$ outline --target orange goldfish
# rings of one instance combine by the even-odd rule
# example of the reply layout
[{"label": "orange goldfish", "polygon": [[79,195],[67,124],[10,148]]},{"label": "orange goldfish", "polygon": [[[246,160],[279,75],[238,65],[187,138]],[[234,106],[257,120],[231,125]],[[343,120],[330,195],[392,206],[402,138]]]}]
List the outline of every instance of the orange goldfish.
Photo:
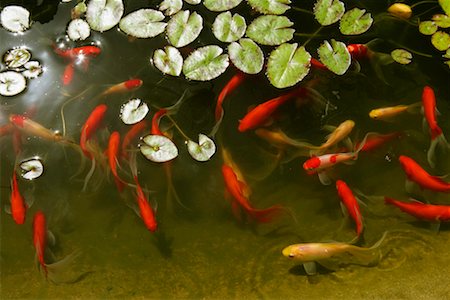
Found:
[{"label": "orange goldfish", "polygon": [[148,122],[145,120],[143,120],[133,125],[124,137],[122,144],[121,151],[121,156],[126,159],[128,156],[126,150],[127,148],[130,144],[132,140],[136,138],[138,134],[142,131],[148,126]]},{"label": "orange goldfish", "polygon": [[109,140],[108,147],[106,150],[108,160],[110,168],[114,177],[115,182],[119,192],[122,192],[124,187],[124,183],[117,173],[117,163],[119,154],[120,140],[120,134],[116,131],[114,131],[110,136]]},{"label": "orange goldfish", "polygon": [[138,181],[138,179],[136,175],[135,174],[134,179],[136,184],[137,200],[140,212],[140,215],[144,223],[148,230],[152,231],[150,232],[155,232],[157,229],[157,223],[155,215],[155,213],[149,203]]},{"label": "orange goldfish", "polygon": [[393,205],[397,207],[404,212],[409,214],[419,219],[430,221],[450,221],[450,206],[442,205],[438,205],[426,204],[416,200],[408,203],[400,201],[387,197],[385,197],[385,203]]},{"label": "orange goldfish", "polygon": [[219,122],[222,118],[224,113],[223,110],[222,104],[225,99],[226,96],[233,91],[242,83],[245,78],[245,77],[244,73],[238,72],[238,73],[234,75],[221,91],[217,99],[217,101],[215,111],[215,118],[216,122]]},{"label": "orange goldfish", "polygon": [[14,220],[17,224],[23,224],[25,220],[26,210],[27,210],[27,206],[22,195],[20,193],[17,181],[16,173],[14,172],[12,177],[11,194],[10,200],[11,206],[11,213]]},{"label": "orange goldfish", "polygon": [[33,136],[37,136],[46,140],[58,142],[65,142],[73,145],[73,142],[67,139],[62,136],[57,132],[52,131],[46,128],[40,124],[34,121],[23,115],[18,115],[12,114],[9,118],[10,122],[17,128],[27,134]]},{"label": "orange goldfish", "polygon": [[45,215],[39,210],[35,214],[33,220],[33,243],[36,250],[36,256],[43,271],[47,278],[48,273],[47,266],[45,262],[45,251],[47,244],[47,232]]},{"label": "orange goldfish", "polygon": [[107,109],[107,106],[104,104],[100,104],[93,110],[81,129],[80,146],[83,152],[88,158],[92,158],[92,155],[86,146],[87,142],[92,136],[99,127],[103,119]]},{"label": "orange goldfish", "polygon": [[102,97],[110,94],[123,93],[130,92],[135,90],[142,86],[143,82],[141,79],[137,78],[133,78],[128,80],[114,85],[110,87],[100,94]]},{"label": "orange goldfish", "polygon": [[359,238],[362,233],[364,228],[363,225],[362,214],[361,216],[360,210],[357,199],[356,199],[351,190],[345,182],[341,180],[336,180],[336,186],[338,194],[342,202],[341,202],[346,208],[349,214],[354,221],[356,225],[356,233]]}]

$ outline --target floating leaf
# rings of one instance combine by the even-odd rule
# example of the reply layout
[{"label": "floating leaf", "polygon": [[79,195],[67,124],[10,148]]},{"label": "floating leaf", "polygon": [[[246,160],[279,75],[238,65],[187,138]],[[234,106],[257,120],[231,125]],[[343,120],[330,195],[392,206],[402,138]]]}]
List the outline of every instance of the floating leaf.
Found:
[{"label": "floating leaf", "polygon": [[286,44],[281,45],[271,52],[267,66],[267,76],[272,85],[278,88],[286,88],[294,85],[303,79],[309,73],[311,55],[302,47],[298,48],[297,43],[291,44]]},{"label": "floating leaf", "polygon": [[38,61],[28,61],[24,66],[25,69],[22,73],[23,76],[27,78],[35,78],[41,74],[43,70],[42,71],[42,67]]},{"label": "floating leaf", "polygon": [[448,33],[440,31],[437,31],[437,32],[433,34],[431,38],[431,42],[436,49],[440,51],[445,51],[450,48],[450,36]]},{"label": "floating leaf", "polygon": [[322,25],[325,26],[332,24],[338,21],[344,15],[345,9],[344,3],[338,0],[318,0],[315,4],[313,9],[316,20]]},{"label": "floating leaf", "polygon": [[27,49],[23,48],[17,48],[9,50],[4,54],[3,61],[7,67],[8,68],[18,68],[22,66],[30,60],[31,56],[31,54]]},{"label": "floating leaf", "polygon": [[437,15],[433,15],[432,19],[436,24],[438,26],[442,28],[449,28],[450,26],[450,18],[448,15],[440,14],[435,14]]},{"label": "floating leaf", "polygon": [[172,160],[178,156],[178,150],[175,144],[168,138],[164,136],[160,135],[147,135],[141,140],[145,143],[140,146],[140,150],[143,155],[148,159],[154,162],[166,162]]},{"label": "floating leaf", "polygon": [[336,74],[341,75],[345,73],[349,67],[351,62],[351,57],[349,52],[345,44],[341,42],[331,39],[331,46],[328,41],[324,41],[324,43],[318,48],[318,52],[321,62],[330,70]]},{"label": "floating leaf", "polygon": [[26,30],[30,27],[30,14],[28,10],[20,6],[11,5],[4,7],[0,14],[0,20],[3,27],[8,30],[17,33],[22,32]]},{"label": "floating leaf", "polygon": [[25,90],[26,86],[26,81],[25,77],[21,74],[14,71],[7,71],[5,72],[1,72],[0,75],[0,95],[5,96],[13,96],[18,94]]},{"label": "floating leaf", "polygon": [[349,35],[356,35],[361,34],[365,32],[369,29],[373,22],[373,20],[370,13],[368,13],[363,9],[355,8],[346,12],[342,17],[340,21],[340,30],[342,34]]},{"label": "floating leaf", "polygon": [[269,15],[265,16],[261,16],[255,19],[248,27],[246,32],[247,36],[256,42],[263,45],[279,45],[288,41],[292,39],[295,31],[294,29],[290,28],[293,24],[287,17],[283,16],[278,16]]},{"label": "floating leaf", "polygon": [[178,76],[181,74],[183,62],[183,58],[181,54],[177,48],[170,46],[165,46],[164,50],[160,49],[155,50],[153,57],[153,62],[156,68],[165,74],[168,74],[174,76]]},{"label": "floating leaf", "polygon": [[245,33],[246,27],[246,23],[244,18],[238,14],[232,15],[229,11],[220,14],[217,16],[213,24],[213,28],[212,29],[215,36],[219,41],[230,43],[239,40]]},{"label": "floating leaf", "polygon": [[203,81],[208,81],[217,77],[225,71],[229,64],[228,55],[222,54],[223,50],[219,46],[215,45],[209,45],[197,49],[188,56],[185,60],[183,67],[183,72],[188,79]]},{"label": "floating leaf", "polygon": [[450,59],[450,48],[448,49],[447,49],[446,53],[442,56],[445,58]]},{"label": "floating leaf", "polygon": [[187,141],[187,145],[188,151],[192,158],[193,158],[198,161],[202,162],[207,161],[214,155],[216,151],[216,147],[214,141],[207,136],[203,134],[199,134],[199,143],[197,143],[191,140]]},{"label": "floating leaf", "polygon": [[431,35],[435,33],[437,31],[438,27],[435,22],[431,21],[423,21],[425,22],[420,22],[419,27],[420,34],[421,33],[425,35]]},{"label": "floating leaf", "polygon": [[446,14],[446,15],[450,15],[450,1],[448,0],[439,0],[439,3],[443,10]]},{"label": "floating leaf", "polygon": [[408,64],[410,63],[412,58],[412,54],[409,52],[403,49],[396,49],[391,52],[391,54],[392,58],[397,62],[401,64]]},{"label": "floating leaf", "polygon": [[228,51],[230,59],[237,68],[245,73],[250,74],[257,74],[262,70],[264,62],[264,55],[262,51],[258,45],[250,39],[244,38],[236,42],[231,43],[228,47]]},{"label": "floating leaf", "polygon": [[165,13],[163,13],[167,16],[170,16],[180,11],[182,7],[183,3],[182,0],[164,0],[159,6],[159,10],[161,11],[165,11]]},{"label": "floating leaf", "polygon": [[33,158],[22,161],[19,165],[20,168],[22,172],[22,174],[21,174],[24,179],[31,180],[35,179],[39,177],[43,174],[44,168],[42,161],[38,158],[37,157],[33,157]]},{"label": "floating leaf", "polygon": [[167,25],[165,22],[161,22],[165,18],[163,14],[159,11],[151,9],[141,9],[131,13],[126,16],[121,20],[119,25],[120,29],[126,33],[126,34],[140,38],[149,38],[154,37],[162,33],[165,29]]},{"label": "floating leaf", "polygon": [[86,19],[90,26],[92,30],[100,31],[101,32],[106,31],[110,29],[119,23],[124,11],[124,6],[122,0],[90,0],[87,6]]},{"label": "floating leaf", "polygon": [[79,40],[84,40],[89,37],[90,33],[90,27],[88,23],[85,20],[81,19],[73,19],[69,24],[67,29],[67,33],[70,39],[74,41]]},{"label": "floating leaf", "polygon": [[195,40],[199,35],[203,27],[203,20],[201,16],[195,12],[191,13],[187,11],[181,11],[174,15],[168,23],[166,32],[169,40],[172,45],[178,48],[183,47],[189,44]]},{"label": "floating leaf", "polygon": [[147,104],[143,102],[142,103],[140,99],[136,98],[130,100],[121,107],[120,112],[120,117],[125,124],[134,124],[139,122],[144,119],[147,114],[149,110]]},{"label": "floating leaf", "polygon": [[218,12],[229,10],[235,7],[240,4],[243,0],[203,0],[203,4],[208,10]]},{"label": "floating leaf", "polygon": [[261,13],[266,14],[275,15],[279,15],[284,14],[287,10],[291,9],[290,8],[289,4],[292,2],[289,0],[247,0],[248,4],[255,10]]},{"label": "floating leaf", "polygon": [[200,1],[202,0],[185,0],[185,2],[192,5],[196,5],[202,2]]},{"label": "floating leaf", "polygon": [[394,16],[404,19],[408,19],[410,18],[412,14],[412,10],[410,6],[406,4],[402,3],[394,3],[388,8],[388,12]]}]

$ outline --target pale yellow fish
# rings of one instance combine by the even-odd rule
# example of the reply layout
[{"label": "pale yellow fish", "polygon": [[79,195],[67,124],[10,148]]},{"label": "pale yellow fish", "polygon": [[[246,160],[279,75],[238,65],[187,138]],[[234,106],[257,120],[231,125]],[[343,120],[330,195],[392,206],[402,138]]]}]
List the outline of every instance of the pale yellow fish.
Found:
[{"label": "pale yellow fish", "polygon": [[370,118],[378,120],[384,120],[389,119],[405,112],[410,112],[412,113],[415,109],[420,107],[420,102],[408,105],[400,105],[389,107],[384,107],[371,110],[369,113]]},{"label": "pale yellow fish", "polygon": [[355,122],[352,120],[347,120],[343,122],[331,133],[331,134],[327,136],[327,139],[325,143],[324,142],[321,146],[314,148],[320,150],[325,150],[335,145],[339,142],[346,138],[351,132],[355,125]]},{"label": "pale yellow fish", "polygon": [[274,130],[270,130],[262,128],[255,129],[255,134],[260,138],[265,140],[274,146],[278,148],[292,147],[301,148],[310,148],[314,146],[301,140],[296,140],[289,137],[282,131],[280,129]]}]

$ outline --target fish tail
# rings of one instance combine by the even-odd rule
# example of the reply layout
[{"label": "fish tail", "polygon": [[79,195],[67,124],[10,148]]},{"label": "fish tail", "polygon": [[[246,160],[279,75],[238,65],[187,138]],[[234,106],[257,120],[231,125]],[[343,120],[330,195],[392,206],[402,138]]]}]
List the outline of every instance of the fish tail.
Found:
[{"label": "fish tail", "polygon": [[285,209],[283,206],[279,205],[275,205],[265,209],[246,208],[247,213],[254,219],[258,222],[263,223],[268,223],[272,221],[276,218],[280,216],[280,215]]},{"label": "fish tail", "polygon": [[432,168],[436,168],[436,148],[439,148],[440,151],[445,153],[450,151],[450,146],[445,137],[442,133],[442,130],[441,133],[433,138],[433,135],[431,141],[430,146],[427,152],[427,158],[428,162]]},{"label": "fish tail", "polygon": [[44,270],[46,278],[49,281],[56,284],[67,283],[72,283],[76,282],[81,279],[84,274],[76,274],[72,272],[71,267],[74,263],[75,259],[82,253],[79,251],[75,251],[62,259],[54,262],[50,264],[44,264],[42,267]]}]

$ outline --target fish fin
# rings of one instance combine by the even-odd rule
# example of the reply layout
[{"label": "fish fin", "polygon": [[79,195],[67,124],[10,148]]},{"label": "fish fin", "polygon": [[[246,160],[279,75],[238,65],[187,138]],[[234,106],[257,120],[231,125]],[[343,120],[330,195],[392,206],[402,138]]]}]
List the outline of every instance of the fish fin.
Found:
[{"label": "fish fin", "polygon": [[316,262],[312,261],[310,262],[304,262],[303,265],[305,271],[308,276],[309,274],[309,276],[317,274],[317,269]]},{"label": "fish fin", "polygon": [[436,149],[439,149],[439,152],[442,152],[447,155],[450,149],[450,146],[445,137],[442,133],[436,137],[436,138],[431,140],[430,146],[427,152],[427,158],[428,162],[432,168],[435,168],[437,164]]},{"label": "fish fin", "polygon": [[93,173],[95,172],[96,162],[95,158],[92,158],[91,163],[91,167],[88,173],[85,178],[84,183],[82,190],[84,192],[85,192],[89,181],[92,177]]},{"label": "fish fin", "polygon": [[327,172],[326,171],[322,171],[317,173],[320,181],[323,185],[329,185],[333,182],[332,181]]},{"label": "fish fin", "polygon": [[343,141],[343,143],[345,146],[346,147],[349,149],[353,149],[354,148],[352,140],[348,137],[346,137]]},{"label": "fish fin", "polygon": [[409,198],[409,201],[412,202],[420,204],[425,204],[423,202],[413,198]]},{"label": "fish fin", "polygon": [[8,204],[7,203],[4,207],[4,211],[8,214],[11,215],[12,214],[11,210],[11,206]]},{"label": "fish fin", "polygon": [[80,256],[81,252],[76,250],[62,259],[51,264],[45,264],[47,271],[47,279],[51,282],[55,284],[68,283],[74,283],[81,279],[86,273],[79,273],[73,270],[71,270],[75,260],[77,258]]},{"label": "fish fin", "polygon": [[423,109],[423,105],[421,101],[419,102],[418,102],[408,105],[406,111],[411,114],[417,114],[421,113],[422,109]]},{"label": "fish fin", "polygon": [[236,200],[232,200],[231,203],[232,208],[232,212],[236,219],[240,222],[242,222],[242,215],[240,207]]},{"label": "fish fin", "polygon": [[47,230],[47,240],[50,246],[52,247],[56,245],[56,239],[53,233],[49,230]]},{"label": "fish fin", "polygon": [[262,223],[266,223],[271,222],[274,218],[278,217],[282,210],[285,208],[279,205],[274,205],[266,209],[257,209],[251,208],[247,210],[248,214],[257,221]]},{"label": "fish fin", "polygon": [[342,213],[345,218],[348,218],[349,216],[348,211],[343,202],[340,202],[340,206]]},{"label": "fish fin", "polygon": [[441,222],[437,221],[438,222],[430,222],[429,224],[430,230],[437,234],[438,232],[439,234]]},{"label": "fish fin", "polygon": [[415,194],[417,191],[417,186],[414,182],[407,179],[405,181],[405,191],[409,194]]}]

